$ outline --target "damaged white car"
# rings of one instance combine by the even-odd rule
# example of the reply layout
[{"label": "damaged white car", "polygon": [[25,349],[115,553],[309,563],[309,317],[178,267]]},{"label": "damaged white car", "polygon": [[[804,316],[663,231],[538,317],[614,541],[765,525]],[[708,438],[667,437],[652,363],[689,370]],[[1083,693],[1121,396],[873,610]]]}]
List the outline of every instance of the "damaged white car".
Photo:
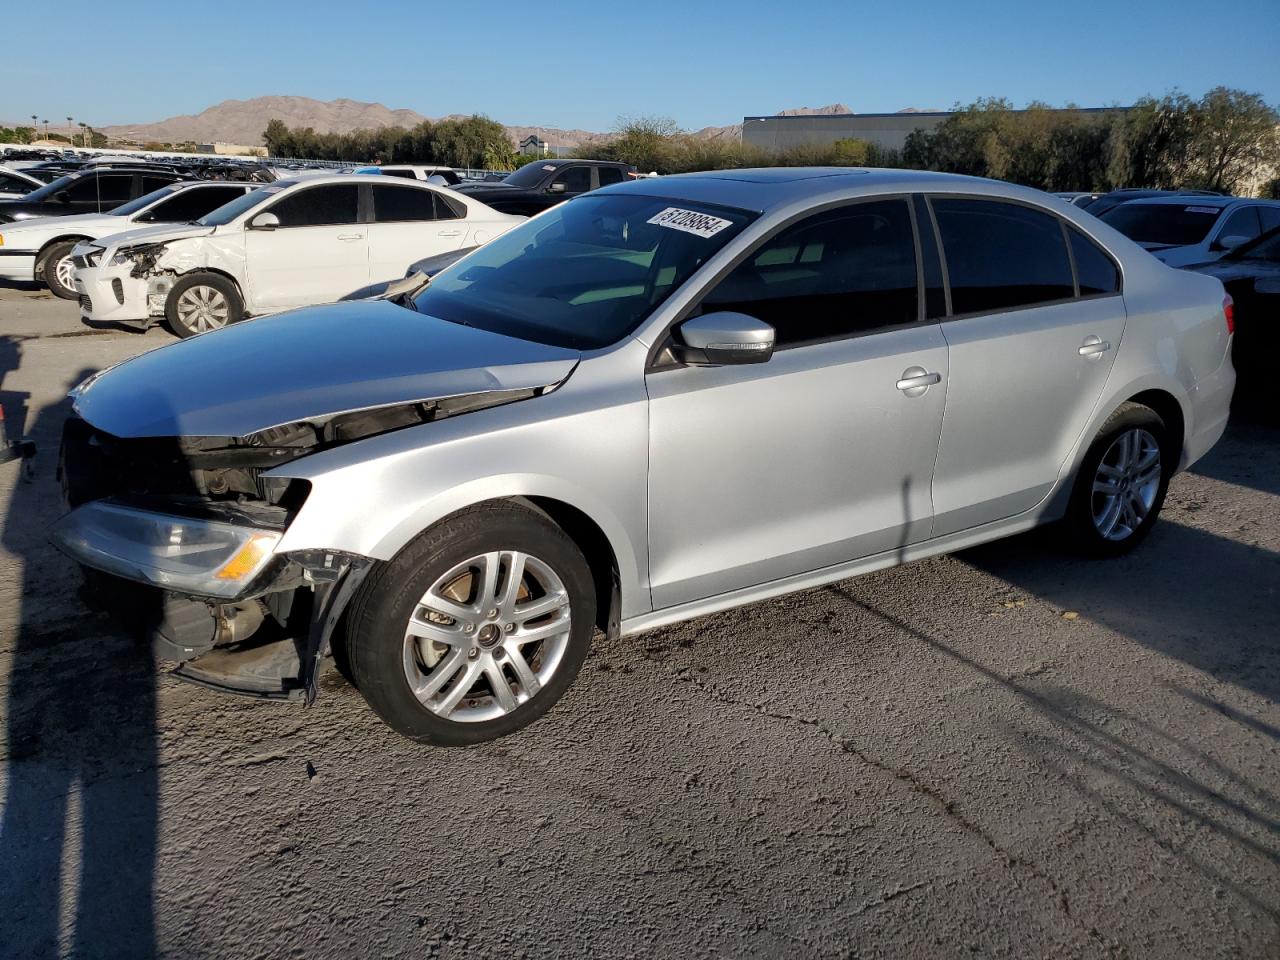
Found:
[{"label": "damaged white car", "polygon": [[525,219],[497,212],[482,203],[440,187],[373,176],[333,175],[282,180],[258,189],[189,224],[129,231],[74,248],[74,279],[84,317],[91,322],[119,321],[150,326],[163,320],[177,336],[186,337],[263,313],[371,295],[388,282],[403,277],[408,265],[424,257],[485,243]]}]

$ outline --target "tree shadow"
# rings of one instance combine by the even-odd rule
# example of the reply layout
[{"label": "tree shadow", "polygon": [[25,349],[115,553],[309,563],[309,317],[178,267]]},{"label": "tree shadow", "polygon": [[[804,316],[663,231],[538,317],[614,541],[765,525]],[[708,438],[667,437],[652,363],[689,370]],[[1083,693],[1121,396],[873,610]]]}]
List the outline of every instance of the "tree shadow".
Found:
[{"label": "tree shadow", "polygon": [[[47,528],[64,510],[55,476],[59,435],[71,405],[65,400],[42,407],[26,430],[38,445],[34,483],[16,482],[0,534],[0,544],[21,563],[21,613],[4,644],[13,648],[6,707],[6,787],[0,831],[0,953],[30,960],[63,955],[143,958],[155,955],[153,884],[157,839],[157,793],[155,667],[149,648],[119,632],[75,597],[78,577],[71,564],[47,542]],[[21,345],[0,336],[0,386],[21,360]],[[85,369],[67,388],[93,372]],[[78,868],[78,878],[62,876]],[[63,903],[64,890],[74,909]]]},{"label": "tree shadow", "polygon": [[[848,587],[832,586],[827,591],[880,619],[1008,693],[1051,724],[1049,733],[1007,721],[997,722],[997,728],[1043,770],[1059,777],[1087,800],[1143,834],[1194,871],[1234,894],[1270,918],[1280,921],[1280,904],[1275,887],[1261,887],[1218,868],[1215,858],[1194,855],[1185,845],[1167,837],[1161,817],[1142,817],[1153,807],[1201,826],[1231,844],[1272,874],[1280,867],[1280,798],[1254,783],[1193,742],[1178,738],[1136,715],[1055,683],[1009,678],[961,651],[958,647],[860,599]],[[1141,803],[1128,802],[1122,795],[1127,789],[1144,797]]]},{"label": "tree shadow", "polygon": [[1153,650],[1276,702],[1280,695],[1280,553],[1235,541],[1163,518],[1143,545],[1125,557],[1104,561],[1067,557],[1042,533],[1032,533],[962,552],[959,559],[1065,610],[1075,611]]}]

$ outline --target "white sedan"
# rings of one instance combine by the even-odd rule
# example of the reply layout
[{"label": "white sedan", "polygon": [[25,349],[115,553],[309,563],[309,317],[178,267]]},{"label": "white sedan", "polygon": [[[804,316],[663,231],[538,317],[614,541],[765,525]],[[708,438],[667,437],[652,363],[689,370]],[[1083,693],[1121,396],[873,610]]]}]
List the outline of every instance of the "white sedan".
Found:
[{"label": "white sedan", "polygon": [[121,321],[149,326],[163,319],[177,336],[189,336],[259,314],[370,295],[389,282],[403,277],[409,264],[426,257],[487,242],[526,218],[499,213],[482,203],[441,187],[371,175],[331,175],[281,180],[256,190],[187,226],[130,231],[77,247],[75,279],[83,316],[92,321]]},{"label": "white sedan", "polygon": [[0,166],[0,199],[14,199],[22,197],[33,190],[45,186],[42,181],[18,170]]},{"label": "white sedan", "polygon": [[76,299],[72,250],[79,243],[121,232],[135,226],[188,223],[246,194],[254,185],[241,183],[193,181],[170,184],[106,212],[56,217],[41,217],[0,226],[0,278],[46,284],[53,293],[66,299]]}]

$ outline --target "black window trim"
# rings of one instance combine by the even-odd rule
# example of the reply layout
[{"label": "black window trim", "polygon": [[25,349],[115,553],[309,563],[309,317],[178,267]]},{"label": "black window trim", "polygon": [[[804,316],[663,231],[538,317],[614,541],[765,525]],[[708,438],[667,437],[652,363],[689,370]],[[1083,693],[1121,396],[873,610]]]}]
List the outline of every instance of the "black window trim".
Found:
[{"label": "black window trim", "polygon": [[[1058,212],[1023,199],[995,195],[943,192],[922,193],[928,207],[933,224],[943,276],[943,281],[946,294],[947,316],[937,321],[945,323],[988,316],[1008,314],[1078,302],[1104,299],[1123,296],[1124,276],[1120,264],[1107,248],[1082,228],[1063,217]],[[1024,207],[1047,215],[1058,221],[1063,231],[1063,238],[1072,272],[1074,296],[999,309],[958,313],[953,312],[950,278],[946,255],[932,202],[934,198],[975,200],[1006,203]],[[1117,269],[1118,290],[1098,294],[1080,295],[1079,279],[1068,230],[1075,229],[1105,255]]]},{"label": "black window trim", "polygon": [[[434,223],[443,222],[439,214],[439,202],[444,199],[439,192],[420,180],[407,178],[394,178],[393,182],[383,184],[361,183],[361,224]],[[431,220],[380,221],[375,219],[376,215],[373,192],[376,187],[384,187],[390,189],[407,189],[424,191],[430,195],[433,216]],[[464,217],[455,217],[451,219],[458,219]]]},{"label": "black window trim", "polygon": [[[298,229],[312,229],[320,227],[354,226],[368,224],[365,215],[372,210],[372,195],[367,196],[369,183],[357,183],[357,213],[355,222],[350,224],[342,223],[302,225],[289,226],[282,224],[277,229],[287,230]],[[264,205],[261,209],[255,208],[244,222],[246,226],[257,216],[270,211],[283,201],[309,189],[334,186],[345,186],[349,184],[332,182],[322,183],[308,182],[304,180],[294,188],[283,191]]]},{"label": "black window trim", "polygon": [[[905,202],[910,214],[916,260],[917,290],[917,320],[775,346],[775,353],[787,350],[811,347],[829,343],[855,339],[940,323],[941,319],[923,319],[925,293],[921,252],[912,199],[917,194],[910,192],[897,192],[837,199],[807,208],[781,222],[705,282],[694,298],[685,306],[655,339],[646,361],[645,374],[685,368],[684,364],[669,358],[673,331],[700,307],[705,296],[751,256],[784,231],[802,220],[834,210],[866,203],[899,200]],[[945,261],[939,249],[939,257],[942,262],[945,286]]]}]

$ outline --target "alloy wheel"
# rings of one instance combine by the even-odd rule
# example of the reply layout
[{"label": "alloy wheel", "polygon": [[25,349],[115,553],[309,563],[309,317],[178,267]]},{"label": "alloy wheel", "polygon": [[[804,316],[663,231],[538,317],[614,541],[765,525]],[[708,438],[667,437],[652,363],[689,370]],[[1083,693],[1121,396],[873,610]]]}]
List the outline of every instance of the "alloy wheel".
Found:
[{"label": "alloy wheel", "polygon": [[1092,486],[1092,512],[1095,528],[1105,540],[1122,541],[1133,535],[1151,511],[1159,491],[1162,474],[1161,449],[1154,436],[1143,428],[1134,428],[1121,433],[1110,445],[1099,463]]},{"label": "alloy wheel", "polygon": [[506,716],[537,695],[559,668],[570,639],[571,615],[569,595],[559,575],[547,563],[520,551],[495,551],[471,558],[442,574],[420,598],[405,629],[403,655],[404,674],[417,700],[438,717],[458,722],[482,722]]}]

